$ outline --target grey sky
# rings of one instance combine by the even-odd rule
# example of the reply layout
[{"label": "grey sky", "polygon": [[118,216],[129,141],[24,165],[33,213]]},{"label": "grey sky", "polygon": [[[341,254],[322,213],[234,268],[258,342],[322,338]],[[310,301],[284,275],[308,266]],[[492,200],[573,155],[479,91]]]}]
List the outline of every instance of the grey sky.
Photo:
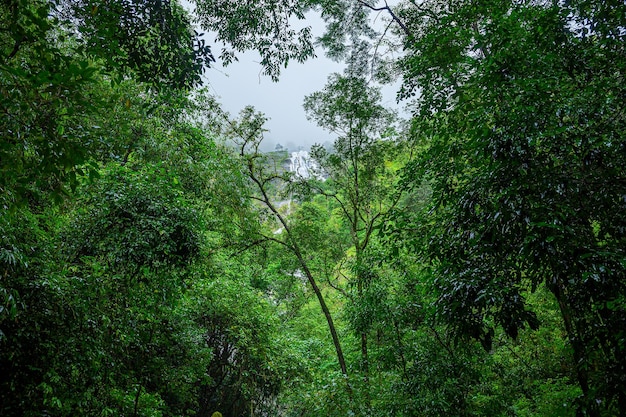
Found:
[{"label": "grey sky", "polygon": [[[279,82],[273,82],[270,78],[261,74],[262,70],[258,53],[252,51],[238,55],[239,60],[224,68],[219,61],[205,73],[206,83],[222,104],[224,109],[235,117],[246,105],[253,105],[257,111],[261,111],[270,119],[267,124],[269,131],[265,136],[265,150],[273,149],[277,142],[293,151],[301,147],[308,149],[312,144],[335,140],[335,136],[307,120],[302,104],[305,96],[320,90],[325,86],[328,75],[334,72],[342,72],[344,65],[325,58],[322,49],[317,49],[317,58],[311,59],[302,64],[291,62],[287,68],[282,70]],[[321,35],[325,25],[322,19],[314,13],[308,13],[306,22],[298,22],[299,25],[311,25],[314,36]],[[383,88],[384,105],[390,107],[399,107],[395,102],[395,87]],[[210,33],[205,35],[207,44],[212,46],[214,52],[218,52],[222,45],[215,43],[214,37]]]},{"label": "grey sky", "polygon": [[239,56],[239,60],[225,68],[218,62],[215,68],[208,70],[205,76],[207,83],[227,111],[234,116],[246,105],[252,105],[271,119],[266,123],[269,130],[265,140],[272,149],[277,142],[294,150],[299,146],[307,148],[313,144],[335,139],[332,135],[307,120],[302,105],[305,96],[323,88],[330,73],[342,71],[343,66],[323,57],[307,61],[303,64],[291,63],[282,72],[279,82],[273,82],[269,77],[261,75],[261,69],[257,52],[249,52]]}]

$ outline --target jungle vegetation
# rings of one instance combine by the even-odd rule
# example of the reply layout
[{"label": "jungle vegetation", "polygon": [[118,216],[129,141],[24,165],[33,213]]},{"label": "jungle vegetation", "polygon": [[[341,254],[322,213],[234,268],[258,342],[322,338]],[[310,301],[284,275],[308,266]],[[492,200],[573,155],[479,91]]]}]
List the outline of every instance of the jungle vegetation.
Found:
[{"label": "jungle vegetation", "polygon": [[[626,416],[626,4],[622,1],[558,0],[281,0],[249,2],[218,0],[4,0],[0,5],[0,415],[5,416],[521,416]],[[232,64],[243,51],[257,50],[262,73],[279,82],[282,67],[315,58],[317,44],[328,56],[345,64],[344,72],[330,75],[325,88],[302,99],[309,119],[338,137],[332,147],[317,145],[310,150],[321,175],[303,179],[284,169],[286,150],[260,152],[267,116],[250,106],[231,116],[203,86],[207,69],[217,61]],[[407,108],[407,120],[381,105],[381,86],[399,81],[398,100]],[[315,39],[306,17],[317,12],[326,23],[324,35]],[[208,43],[199,31],[209,31],[225,47]]]}]

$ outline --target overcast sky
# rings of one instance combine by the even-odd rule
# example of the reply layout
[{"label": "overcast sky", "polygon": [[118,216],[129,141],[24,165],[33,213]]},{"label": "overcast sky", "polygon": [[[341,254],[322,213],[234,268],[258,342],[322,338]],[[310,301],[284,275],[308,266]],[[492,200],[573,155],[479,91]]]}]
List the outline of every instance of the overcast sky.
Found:
[{"label": "overcast sky", "polygon": [[[239,60],[224,68],[219,61],[205,73],[206,84],[218,98],[224,109],[235,117],[246,105],[251,105],[263,113],[270,119],[266,126],[270,130],[265,136],[265,150],[273,149],[277,143],[296,151],[300,147],[307,149],[313,144],[334,141],[335,136],[307,120],[302,104],[305,96],[323,89],[330,74],[334,72],[342,73],[343,65],[325,58],[322,49],[317,49],[317,58],[311,59],[302,64],[291,62],[287,68],[282,70],[279,82],[273,82],[270,77],[262,75],[259,55],[254,51],[238,55]],[[305,25],[312,25],[314,37],[320,35],[324,25],[322,18],[309,12]],[[383,91],[385,106],[398,107],[395,103],[395,89],[388,88]],[[214,35],[205,35],[207,44],[211,46],[216,54],[221,48],[221,44],[215,44]]]},{"label": "overcast sky", "polygon": [[300,146],[307,148],[314,143],[321,143],[334,139],[332,135],[307,120],[302,105],[305,96],[323,88],[330,73],[343,71],[343,66],[337,63],[321,57],[307,61],[303,64],[293,62],[282,71],[279,82],[274,82],[268,77],[261,74],[262,70],[257,52],[250,52],[239,56],[239,60],[225,68],[218,63],[206,72],[205,77],[207,84],[222,104],[224,109],[234,116],[247,105],[251,105],[270,118],[266,126],[270,131],[266,134],[265,141],[272,149],[278,143],[293,150]]}]

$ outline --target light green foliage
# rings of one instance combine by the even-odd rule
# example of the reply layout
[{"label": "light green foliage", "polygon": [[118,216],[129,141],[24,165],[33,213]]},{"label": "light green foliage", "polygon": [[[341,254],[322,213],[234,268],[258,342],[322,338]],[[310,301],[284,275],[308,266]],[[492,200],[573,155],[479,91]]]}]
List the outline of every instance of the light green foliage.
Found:
[{"label": "light green foliage", "polygon": [[291,230],[294,235],[302,244],[303,253],[311,258],[311,267],[318,271],[321,276],[331,278],[333,274],[332,270],[342,257],[347,249],[346,244],[347,232],[339,222],[327,201],[318,198],[313,201],[301,203],[290,217]]},{"label": "light green foliage", "polygon": [[[304,106],[309,118],[314,120],[321,126],[339,135],[330,151],[316,144],[311,152],[329,178],[324,184],[313,180],[300,186],[309,192],[324,197],[341,229],[335,236],[321,233],[319,239],[330,237],[323,245],[332,245],[339,250],[334,259],[316,255],[326,262],[325,271],[329,285],[345,296],[343,310],[345,319],[360,340],[355,344],[360,345],[360,358],[355,361],[358,365],[359,380],[354,378],[353,386],[358,389],[359,397],[353,410],[359,414],[370,415],[384,409],[386,404],[375,400],[376,387],[386,386],[387,381],[371,372],[371,366],[378,358],[372,356],[370,337],[381,337],[384,331],[382,326],[375,329],[374,322],[385,323],[386,303],[390,282],[380,279],[379,270],[369,257],[376,243],[374,232],[384,225],[387,216],[399,201],[401,195],[394,192],[395,172],[392,162],[400,147],[396,140],[395,117],[379,103],[381,97],[379,89],[370,86],[362,74],[357,74],[357,64],[364,61],[358,49],[354,54],[354,60],[343,75],[335,74],[331,75],[325,89],[306,97]],[[381,406],[376,410],[373,404]],[[374,379],[378,385],[373,387]]]}]

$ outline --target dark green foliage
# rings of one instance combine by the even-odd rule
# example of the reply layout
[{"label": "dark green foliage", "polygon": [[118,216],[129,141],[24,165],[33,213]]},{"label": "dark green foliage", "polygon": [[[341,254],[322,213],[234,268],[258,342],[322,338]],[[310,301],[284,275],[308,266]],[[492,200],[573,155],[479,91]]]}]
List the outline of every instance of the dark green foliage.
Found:
[{"label": "dark green foliage", "polygon": [[[48,5],[18,2],[0,8],[1,18],[6,22],[25,11],[37,11],[17,20],[9,35],[31,31],[14,49],[5,51],[1,68],[3,100],[1,174],[2,183],[0,317],[1,415],[181,415],[197,412],[205,406],[206,387],[215,386],[220,396],[232,388],[212,381],[216,341],[208,336],[210,326],[192,319],[199,309],[186,296],[191,280],[207,282],[214,277],[197,272],[211,262],[206,251],[218,247],[218,243],[236,239],[236,234],[220,235],[236,229],[234,222],[246,223],[249,213],[240,195],[244,182],[234,162],[191,123],[207,102],[192,101],[178,92],[163,87],[158,95],[132,80],[111,84],[69,46],[51,41],[50,33],[62,33],[62,27]],[[252,363],[246,368],[253,371],[265,365],[255,354],[254,340],[266,345],[274,338],[271,323],[258,332],[266,338],[240,342],[238,361]],[[273,395],[277,389],[265,390],[264,378],[257,393],[242,387],[247,404]],[[131,64],[113,60],[110,67],[120,71]],[[12,39],[3,31],[2,46],[13,47]],[[219,325],[222,332],[231,332],[230,320]],[[209,322],[219,314],[206,312]],[[216,211],[225,217],[207,217]],[[215,267],[212,273],[226,275]]]},{"label": "dark green foliage", "polygon": [[[97,27],[91,28],[97,33],[88,33],[87,26],[94,10],[104,12],[105,5],[25,1],[16,0],[0,6],[1,24],[9,30],[0,32],[0,67],[2,122],[0,154],[0,183],[8,203],[17,203],[23,196],[52,191],[57,198],[78,185],[77,178],[86,173],[96,176],[93,160],[96,155],[120,154],[120,147],[138,133],[131,116],[137,116],[137,96],[128,95],[127,86],[119,86],[114,92],[105,86],[99,72],[108,72],[109,77],[120,80],[127,69],[157,77],[156,81],[145,76],[145,81],[158,83],[163,90],[167,86],[179,87],[198,83],[202,62],[193,62],[194,69],[173,65],[171,57],[162,50],[154,52],[152,58],[141,52],[105,44],[92,45],[82,52],[80,44],[92,42],[114,42],[112,35],[120,36],[119,41],[135,42],[142,34],[124,34],[113,24],[140,31],[148,29],[143,26],[169,22],[166,18],[178,19],[177,28],[165,41],[172,43],[180,42],[179,48],[183,48],[189,33],[189,23],[185,20],[183,11],[174,3],[170,6],[128,4],[117,4],[118,12],[109,11],[108,19],[98,20]],[[150,21],[119,23],[120,16],[133,20],[138,12],[151,14],[149,6],[156,7],[163,16],[143,16]],[[106,53],[108,63],[119,62],[114,68],[104,69],[91,60]],[[81,37],[70,31],[62,19],[68,19],[82,30]],[[102,107],[116,109],[106,118],[99,113]],[[129,54],[138,56],[147,61],[127,62]],[[172,56],[184,58],[184,52],[173,49]],[[135,86],[134,94],[149,94],[140,87]],[[151,59],[164,60],[157,69]],[[109,128],[124,137],[119,139],[105,128]],[[110,123],[114,117],[118,123]],[[146,105],[140,112],[145,114]],[[111,135],[106,140],[102,135]],[[184,76],[192,79],[178,79]]]},{"label": "dark green foliage", "polygon": [[277,323],[272,307],[245,283],[245,278],[238,274],[254,274],[259,272],[240,263],[239,262],[225,261],[218,263],[218,269],[211,272],[219,279],[198,280],[192,289],[193,295],[189,297],[190,313],[192,318],[204,332],[204,337],[212,352],[212,359],[206,371],[210,381],[201,387],[199,394],[201,399],[199,413],[209,415],[214,411],[220,411],[225,415],[244,416],[252,410],[256,413],[273,412],[277,396],[283,382],[292,372],[288,367],[297,365],[289,362],[287,346],[280,345],[284,338],[277,333]]},{"label": "dark green foliage", "polygon": [[64,23],[77,29],[76,42],[86,54],[104,60],[106,68],[124,74],[130,70],[139,81],[147,82],[157,89],[166,87],[181,88],[189,88],[203,84],[201,77],[205,68],[210,66],[214,59],[210,48],[193,28],[188,15],[177,1],[147,0],[118,0],[106,2],[87,0],[57,0],[56,14]]},{"label": "dark green foliage", "polygon": [[75,58],[59,47],[46,41],[55,26],[47,17],[50,8],[44,3],[15,2],[0,7],[0,25],[10,28],[9,35],[0,32],[0,95],[2,99],[0,103],[2,128],[0,132],[0,186],[3,192],[3,203],[8,207],[36,196],[39,192],[53,192],[57,196],[70,187],[77,186],[77,177],[83,173],[89,154],[97,145],[88,141],[92,126],[84,126],[84,117],[94,112],[93,101],[90,94],[94,86],[95,70],[86,60]]},{"label": "dark green foliage", "polygon": [[[205,216],[212,212],[207,192],[193,188],[199,183],[177,178],[185,172],[210,175],[202,156],[215,151],[214,145],[200,146],[200,137],[187,137],[186,145],[178,148],[177,157],[187,154],[185,162],[167,157],[156,163],[133,156],[125,166],[114,162],[101,170],[101,178],[78,189],[82,197],[74,201],[74,210],[62,225],[33,222],[25,228],[37,234],[37,246],[30,247],[29,262],[12,267],[9,282],[24,310],[16,309],[16,300],[11,300],[14,313],[4,315],[1,363],[3,368],[1,409],[3,415],[38,415],[43,410],[52,415],[88,415],[102,412],[117,415],[174,415],[221,410],[240,413],[252,406],[259,410],[270,408],[281,385],[278,375],[288,374],[281,355],[282,347],[277,341],[271,307],[247,286],[248,275],[259,274],[253,268],[207,256],[205,248],[219,238],[219,230],[209,230]],[[152,156],[165,145],[162,141],[155,150],[145,143],[143,156]],[[217,191],[228,172],[212,178],[212,188]],[[64,218],[50,209],[44,214],[57,222]],[[23,235],[20,243],[28,244],[29,235]],[[171,134],[183,138],[185,129]],[[225,167],[229,163],[216,161],[212,163]],[[236,183],[227,183],[232,193]]]},{"label": "dark green foliage", "polygon": [[412,184],[421,185],[425,179],[433,186],[433,218],[426,220],[434,226],[428,231],[427,254],[438,270],[439,316],[461,333],[480,339],[488,349],[494,337],[494,325],[500,326],[514,339],[526,325],[537,328],[536,314],[528,309],[525,293],[544,283],[557,299],[573,351],[578,381],[585,397],[580,409],[597,416],[596,403],[604,410],[624,410],[623,360],[625,311],[623,305],[625,290],[623,214],[624,118],[621,110],[625,96],[622,77],[625,62],[623,44],[623,4],[616,6],[621,12],[607,13],[608,9],[575,2],[565,5],[489,2],[461,2],[435,19],[413,27],[417,37],[406,41],[408,49],[415,52],[401,62],[407,77],[404,93],[411,94],[419,87],[417,131],[431,142],[426,156],[405,173]]},{"label": "dark green foliage", "polygon": [[139,172],[127,167],[114,167],[97,182],[97,188],[91,192],[83,213],[79,214],[72,229],[66,239],[70,247],[71,260],[86,256],[100,256],[109,267],[132,274],[139,274],[142,268],[147,268],[153,271],[182,267],[189,264],[200,253],[201,237],[197,231],[202,230],[199,207],[194,207],[185,196],[181,187],[176,184],[175,177],[167,175],[164,168],[157,165],[147,167]]},{"label": "dark green foliage", "polygon": [[[10,393],[2,402],[3,415],[34,415],[45,408],[55,415],[93,414],[96,410],[116,410],[124,414],[136,413],[139,407],[166,410],[194,408],[193,385],[170,384],[169,380],[185,369],[190,381],[201,379],[203,363],[208,363],[208,351],[194,338],[191,324],[176,313],[177,301],[183,289],[184,268],[199,256],[198,242],[190,228],[197,226],[197,215],[181,199],[171,200],[176,188],[173,184],[149,183],[150,175],[139,176],[129,170],[104,174],[98,185],[115,192],[107,194],[102,188],[92,193],[98,206],[85,205],[85,212],[65,227],[66,231],[59,238],[54,223],[39,232],[37,252],[30,253],[29,268],[15,271],[11,277],[11,287],[17,291],[25,308],[11,321],[3,321],[4,330],[2,364],[6,372],[2,381],[3,391]],[[67,263],[56,248],[63,248],[71,262]],[[165,363],[169,364],[166,373],[162,368]]]}]

